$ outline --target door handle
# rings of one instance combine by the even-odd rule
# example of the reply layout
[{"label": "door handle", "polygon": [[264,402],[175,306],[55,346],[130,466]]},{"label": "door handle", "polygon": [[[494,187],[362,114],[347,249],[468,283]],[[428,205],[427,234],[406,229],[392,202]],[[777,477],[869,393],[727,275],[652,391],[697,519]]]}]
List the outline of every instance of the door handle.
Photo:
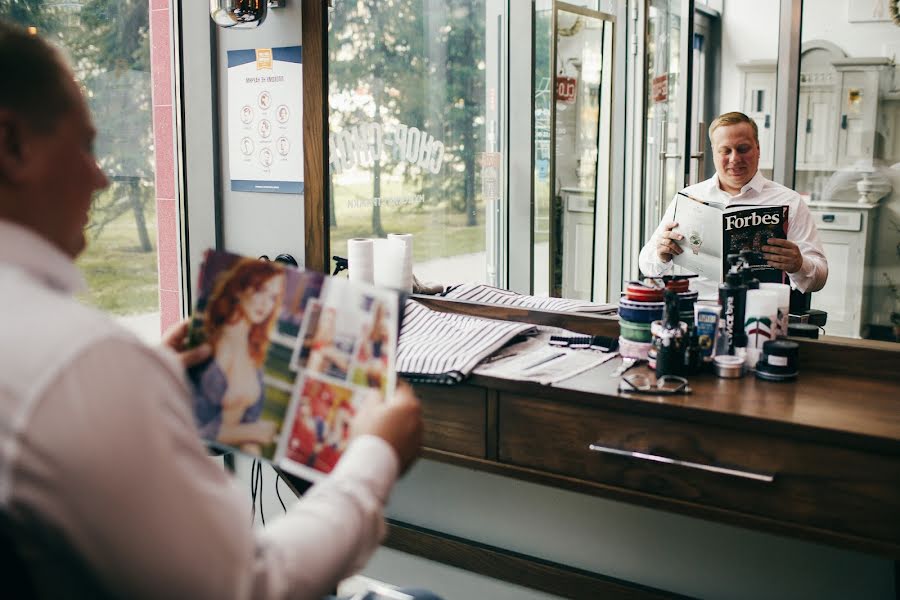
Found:
[{"label": "door handle", "polygon": [[812,122],[811,118],[807,118],[806,123],[806,133],[811,133],[812,127]]},{"label": "door handle", "polygon": [[770,119],[771,115],[770,114],[766,114],[764,120],[764,128],[768,129],[769,127],[770,129]]},{"label": "door handle", "polygon": [[847,114],[843,114],[841,120],[841,128],[845,130],[847,129],[848,121]]},{"label": "door handle", "polygon": [[722,475],[770,483],[774,481],[775,473],[761,473],[716,465],[690,462],[663,456],[603,446],[595,444],[589,444],[589,450],[597,452],[621,456],[641,460],[674,465],[699,470],[715,473]]}]

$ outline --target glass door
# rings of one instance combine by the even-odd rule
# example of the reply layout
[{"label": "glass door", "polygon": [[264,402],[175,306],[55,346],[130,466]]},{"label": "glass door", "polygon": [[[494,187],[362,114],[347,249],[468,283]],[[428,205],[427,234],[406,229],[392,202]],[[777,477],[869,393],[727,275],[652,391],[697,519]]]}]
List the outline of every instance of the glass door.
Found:
[{"label": "glass door", "polygon": [[680,65],[682,29],[681,8],[682,0],[652,0],[648,5],[645,50],[647,89],[645,120],[643,219],[643,240],[648,239],[659,223],[670,199],[684,183],[684,158],[682,153],[685,143],[682,132],[679,97],[681,81],[681,69]]}]

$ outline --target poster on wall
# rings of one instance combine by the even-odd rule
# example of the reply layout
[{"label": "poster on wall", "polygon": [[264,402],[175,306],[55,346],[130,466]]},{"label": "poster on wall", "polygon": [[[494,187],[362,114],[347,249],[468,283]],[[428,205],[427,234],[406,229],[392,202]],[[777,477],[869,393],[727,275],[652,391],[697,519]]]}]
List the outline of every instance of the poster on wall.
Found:
[{"label": "poster on wall", "polygon": [[303,190],[302,95],[302,54],[299,46],[228,51],[228,148],[231,190],[249,192],[302,194]]}]

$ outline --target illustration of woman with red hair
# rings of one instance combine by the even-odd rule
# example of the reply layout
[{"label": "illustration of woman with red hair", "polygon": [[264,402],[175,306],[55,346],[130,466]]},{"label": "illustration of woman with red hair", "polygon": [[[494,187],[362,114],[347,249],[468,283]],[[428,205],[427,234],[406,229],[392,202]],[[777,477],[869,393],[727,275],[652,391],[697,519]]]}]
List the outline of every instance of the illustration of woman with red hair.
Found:
[{"label": "illustration of woman with red hair", "polygon": [[259,455],[263,446],[274,442],[276,423],[259,419],[265,397],[262,369],[269,343],[269,336],[281,304],[285,277],[281,267],[274,263],[244,258],[239,260],[228,270],[220,275],[205,307],[204,333],[213,350],[213,357],[202,370],[191,374],[194,385],[194,412],[202,436]]}]

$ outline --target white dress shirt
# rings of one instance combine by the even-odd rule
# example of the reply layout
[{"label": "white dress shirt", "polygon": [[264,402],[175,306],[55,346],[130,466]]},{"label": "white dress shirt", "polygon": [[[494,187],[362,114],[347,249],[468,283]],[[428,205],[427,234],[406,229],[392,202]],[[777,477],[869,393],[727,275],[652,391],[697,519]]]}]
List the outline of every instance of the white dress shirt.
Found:
[{"label": "white dress shirt", "polygon": [[32,578],[42,597],[96,597],[99,592],[123,598],[319,598],[343,578],[362,566],[383,538],[386,529],[381,512],[400,468],[394,450],[381,438],[364,436],[353,441],[331,476],[313,487],[287,514],[256,531],[251,527],[249,495],[209,456],[197,435],[183,372],[172,353],[147,347],[100,312],[77,303],[70,295],[84,284],[70,259],[32,232],[0,219],[0,497],[0,508],[23,534],[17,540],[33,571]]},{"label": "white dress shirt", "polygon": [[[753,206],[789,206],[787,239],[797,244],[802,256],[802,265],[799,271],[788,274],[793,286],[803,292],[816,292],[824,287],[828,274],[828,266],[812,215],[798,193],[782,185],[766,179],[759,172],[742,188],[739,194],[732,196],[720,188],[717,174],[709,179],[687,187],[684,192],[702,200],[718,204],[725,208],[744,205]],[[667,274],[673,270],[673,262],[661,262],[656,251],[659,237],[664,230],[663,225],[673,221],[674,199],[668,206],[660,224],[640,253],[639,262],[641,271],[645,276]]]}]

